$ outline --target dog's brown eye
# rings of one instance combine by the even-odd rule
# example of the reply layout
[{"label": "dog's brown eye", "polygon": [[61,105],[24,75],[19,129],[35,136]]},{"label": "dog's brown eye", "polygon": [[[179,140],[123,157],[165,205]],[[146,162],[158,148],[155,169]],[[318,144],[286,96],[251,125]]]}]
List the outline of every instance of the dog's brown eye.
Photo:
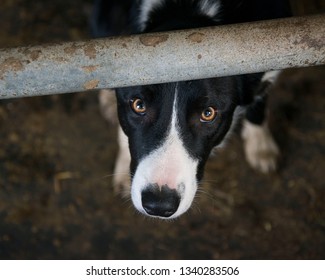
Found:
[{"label": "dog's brown eye", "polygon": [[203,122],[211,122],[216,118],[217,114],[217,110],[212,107],[210,107],[206,108],[206,109],[202,111],[200,121]]},{"label": "dog's brown eye", "polygon": [[132,110],[136,113],[142,115],[144,115],[146,112],[146,106],[143,100],[139,98],[135,98],[137,99],[133,99],[130,101]]}]

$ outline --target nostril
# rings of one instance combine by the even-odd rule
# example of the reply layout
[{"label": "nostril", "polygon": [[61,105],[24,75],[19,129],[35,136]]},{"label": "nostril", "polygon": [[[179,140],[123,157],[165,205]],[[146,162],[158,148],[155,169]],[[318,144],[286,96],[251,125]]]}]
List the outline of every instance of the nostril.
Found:
[{"label": "nostril", "polygon": [[142,191],[142,205],[144,209],[148,214],[153,216],[168,217],[172,216],[177,210],[180,203],[180,197],[175,189],[171,189],[167,186],[160,187],[157,185],[150,185]]}]

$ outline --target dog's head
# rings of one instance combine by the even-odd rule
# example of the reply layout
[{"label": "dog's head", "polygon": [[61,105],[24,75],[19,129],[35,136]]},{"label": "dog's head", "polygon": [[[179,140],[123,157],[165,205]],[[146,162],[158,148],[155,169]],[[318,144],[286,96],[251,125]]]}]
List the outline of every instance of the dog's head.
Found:
[{"label": "dog's head", "polygon": [[198,181],[202,178],[204,166],[211,151],[215,146],[220,145],[232,124],[233,114],[237,104],[236,83],[232,77],[212,79],[125,88],[117,89],[118,112],[120,123],[129,140],[129,145],[131,156],[131,195],[134,206],[141,212],[148,215],[163,218],[175,218],[189,209],[194,198],[198,185]]}]

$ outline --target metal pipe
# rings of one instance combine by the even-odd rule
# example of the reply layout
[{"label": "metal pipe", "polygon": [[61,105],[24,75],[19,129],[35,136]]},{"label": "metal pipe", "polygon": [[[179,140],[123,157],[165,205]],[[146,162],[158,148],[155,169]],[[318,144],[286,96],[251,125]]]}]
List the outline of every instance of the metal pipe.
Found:
[{"label": "metal pipe", "polygon": [[83,91],[104,88],[110,88],[215,77],[267,71],[269,70],[325,64],[325,15],[309,16],[310,17],[290,18],[259,22],[212,27],[207,28],[164,33],[144,34],[126,37],[118,37],[86,41],[7,49],[0,49],[0,98],[8,98]]}]

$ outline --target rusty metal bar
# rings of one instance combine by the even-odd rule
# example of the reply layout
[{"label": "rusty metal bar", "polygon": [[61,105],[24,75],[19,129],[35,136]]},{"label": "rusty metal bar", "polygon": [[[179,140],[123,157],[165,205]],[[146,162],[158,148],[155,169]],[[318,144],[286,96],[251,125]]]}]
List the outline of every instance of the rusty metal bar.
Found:
[{"label": "rusty metal bar", "polygon": [[8,98],[84,91],[93,89],[123,87],[144,84],[158,83],[242,74],[294,67],[299,67],[325,64],[325,14],[306,17],[292,18],[250,23],[164,33],[146,34],[86,41],[27,47],[0,50],[0,98]]}]

